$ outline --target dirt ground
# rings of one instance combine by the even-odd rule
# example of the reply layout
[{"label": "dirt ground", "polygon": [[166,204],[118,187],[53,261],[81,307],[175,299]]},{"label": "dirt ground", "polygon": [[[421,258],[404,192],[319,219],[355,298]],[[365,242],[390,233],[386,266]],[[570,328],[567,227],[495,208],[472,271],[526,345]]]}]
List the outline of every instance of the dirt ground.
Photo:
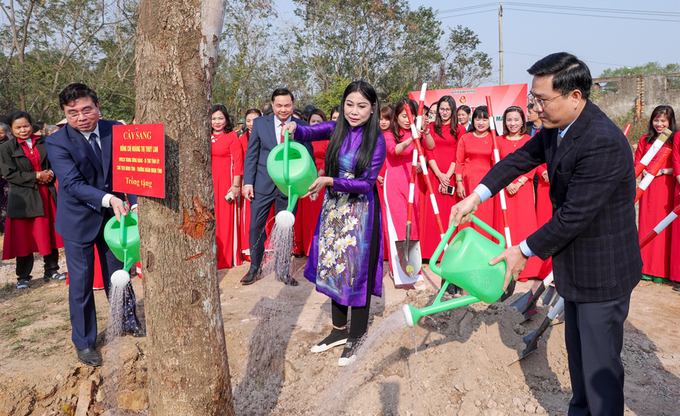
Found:
[{"label": "dirt ground", "polygon": [[[537,352],[515,363],[524,346],[522,338],[539,326],[549,308],[545,306],[525,324],[507,302],[490,306],[479,303],[422,318],[415,330],[405,327],[400,312],[406,302],[420,308],[432,302],[440,279],[426,268],[428,291],[398,289],[385,277],[383,298],[373,298],[367,341],[370,346],[355,363],[345,368],[337,367],[340,347],[315,355],[308,350],[330,332],[330,301],[301,276],[305,259],[294,259],[292,268],[301,285],[288,288],[268,277],[248,287],[238,284],[248,265],[219,272],[223,316],[236,410],[239,415],[487,415],[537,414],[566,415],[570,393],[563,324],[550,327]],[[0,303],[0,415],[71,415],[75,412],[80,386],[91,380],[95,388],[88,415],[100,414],[106,410],[105,386],[109,369],[105,366],[96,370],[78,363],[70,335],[67,288],[63,282],[32,281],[29,290],[15,290],[14,263],[3,262],[0,271]],[[626,370],[626,415],[678,415],[680,406],[680,296],[667,285],[641,282],[633,293],[622,355]],[[117,391],[118,405],[130,414],[147,414],[145,340],[125,337],[120,342],[122,384]],[[105,330],[107,305],[103,290],[95,293],[101,333]],[[134,282],[141,317],[144,307],[142,281],[135,277]],[[97,347],[107,353],[106,339],[100,333]],[[42,260],[37,260],[34,275],[42,276]],[[528,291],[531,283],[518,284],[517,293]]]}]

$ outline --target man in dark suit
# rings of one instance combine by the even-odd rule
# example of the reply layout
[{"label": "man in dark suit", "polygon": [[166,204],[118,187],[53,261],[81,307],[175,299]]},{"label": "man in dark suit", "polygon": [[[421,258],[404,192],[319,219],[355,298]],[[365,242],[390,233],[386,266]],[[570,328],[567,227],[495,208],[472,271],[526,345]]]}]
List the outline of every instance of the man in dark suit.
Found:
[{"label": "man in dark suit", "polygon": [[452,208],[451,221],[458,223],[476,210],[477,205],[504,187],[517,177],[546,162],[550,181],[550,195],[553,205],[553,218],[519,245],[509,248],[491,262],[507,261],[506,285],[522,271],[529,256],[537,255],[544,260],[551,256],[557,292],[565,299],[565,336],[573,394],[568,415],[624,415],[624,371],[620,355],[623,342],[623,324],[628,314],[631,292],[640,280],[642,264],[636,227],[634,201],[636,184],[630,147],[621,130],[596,106],[588,100],[592,79],[587,65],[569,53],[556,53],[539,60],[527,71],[534,76],[529,97],[542,122],[542,128],[529,142],[494,166],[471,195]]},{"label": "man in dark suit", "polygon": [[[111,274],[124,266],[110,250],[103,237],[104,226],[113,215],[117,217],[128,213],[128,208],[124,203],[125,195],[112,191],[112,126],[120,123],[101,119],[96,92],[83,84],[70,84],[59,94],[60,106],[64,111],[68,122],[66,126],[48,137],[46,141],[48,156],[59,183],[55,229],[63,238],[69,274],[69,299],[72,339],[77,349],[78,359],[89,366],[98,366],[103,362],[95,349],[97,330],[96,313],[93,292],[94,264],[94,248],[98,250],[105,290],[108,298]],[[146,335],[135,314],[135,298],[132,288],[129,283],[124,296],[123,325],[124,333],[141,338]],[[132,208],[136,211],[136,195],[128,195]]]},{"label": "man in dark suit", "polygon": [[[241,280],[242,285],[248,285],[255,282],[261,272],[261,266],[264,250],[264,244],[267,237],[263,232],[272,206],[275,205],[275,214],[287,208],[288,197],[277,188],[268,173],[266,167],[268,155],[272,149],[283,141],[282,132],[282,126],[294,120],[299,125],[309,125],[304,121],[292,116],[294,109],[294,96],[290,91],[284,88],[279,88],[273,92],[271,100],[273,114],[256,118],[253,124],[244,163],[243,196],[251,201],[251,219],[249,240],[251,255],[251,265],[249,271]],[[288,274],[290,259],[288,255],[276,260],[276,279],[288,285],[297,286],[297,281]],[[314,160],[313,148],[308,142],[304,144]]]}]

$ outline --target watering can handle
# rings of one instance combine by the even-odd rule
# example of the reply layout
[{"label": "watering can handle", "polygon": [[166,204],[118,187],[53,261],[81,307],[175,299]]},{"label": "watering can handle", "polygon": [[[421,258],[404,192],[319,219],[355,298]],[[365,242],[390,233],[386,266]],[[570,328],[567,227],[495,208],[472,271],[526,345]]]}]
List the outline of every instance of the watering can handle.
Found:
[{"label": "watering can handle", "polygon": [[284,133],[283,164],[283,177],[286,184],[290,184],[289,171],[289,150],[290,146],[289,139],[289,132],[287,129]]},{"label": "watering can handle", "polygon": [[[127,230],[125,226],[126,215],[122,213],[121,212],[119,221],[120,223],[119,239],[122,248],[126,248],[127,244]],[[127,205],[127,202],[124,202],[124,205]]]},{"label": "watering can handle", "polygon": [[[448,243],[456,227],[452,224],[449,228],[437,247],[430,259],[430,269],[437,274],[441,276],[441,269],[436,264],[442,252]],[[478,218],[471,214],[471,218],[474,223],[500,241],[499,245],[505,249],[505,238],[501,234]]]},{"label": "watering can handle", "polygon": [[438,275],[441,276],[441,271],[440,267],[436,264],[440,256],[447,244],[456,228],[452,223],[451,225],[442,239],[439,243],[433,255],[431,256],[429,266],[430,264],[430,269]]},{"label": "watering can handle", "polygon": [[472,221],[482,229],[490,234],[498,240],[501,247],[505,248],[506,244],[506,241],[502,234],[501,234],[493,228],[475,216],[471,214]]}]

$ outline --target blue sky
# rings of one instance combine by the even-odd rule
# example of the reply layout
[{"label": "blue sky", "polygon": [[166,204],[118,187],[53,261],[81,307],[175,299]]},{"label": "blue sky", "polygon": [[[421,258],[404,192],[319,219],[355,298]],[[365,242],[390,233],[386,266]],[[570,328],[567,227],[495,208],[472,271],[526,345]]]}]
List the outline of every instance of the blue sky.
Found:
[{"label": "blue sky", "polygon": [[[649,2],[626,0],[571,0],[567,2],[552,0],[536,1],[520,0],[516,2],[504,2],[503,24],[504,84],[529,83],[532,78],[525,72],[537,59],[554,52],[566,51],[574,54],[587,63],[593,76],[597,78],[606,68],[632,67],[656,60],[663,65],[680,62],[680,50],[675,43],[680,32],[680,0],[656,0]],[[499,42],[498,23],[498,2],[450,2],[427,0],[410,0],[412,10],[422,5],[440,11],[438,16],[446,30],[457,25],[467,26],[476,33],[481,41],[479,49],[493,58],[495,81],[491,85],[498,83]],[[294,5],[292,0],[277,1],[280,18],[295,22],[299,19],[293,14]],[[607,9],[606,13],[592,9]],[[603,16],[617,16],[609,19]]]}]

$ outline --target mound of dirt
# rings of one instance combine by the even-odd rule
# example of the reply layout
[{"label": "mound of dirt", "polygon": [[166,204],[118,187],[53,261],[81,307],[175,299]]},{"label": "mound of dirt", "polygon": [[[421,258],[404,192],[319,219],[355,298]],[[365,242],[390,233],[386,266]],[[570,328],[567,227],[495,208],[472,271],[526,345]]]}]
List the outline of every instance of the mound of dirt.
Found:
[{"label": "mound of dirt", "polygon": [[[439,279],[426,270],[428,291],[396,289],[387,276],[383,298],[372,298],[370,327],[356,361],[347,367],[337,367],[342,347],[313,355],[309,349],[331,332],[330,301],[302,277],[303,260],[293,260],[294,275],[301,283],[293,288],[266,278],[249,287],[238,284],[248,265],[219,272],[221,300],[236,413],[240,415],[459,415],[566,414],[571,394],[563,325],[550,326],[536,352],[518,362],[519,355],[525,346],[522,338],[538,327],[549,309],[541,305],[538,313],[525,323],[509,302],[491,305],[479,303],[423,317],[414,330],[405,326],[401,309],[407,303],[419,308],[432,303]],[[105,412],[107,369],[92,369],[78,363],[71,343],[68,316],[67,288],[61,283],[44,284],[40,280],[22,293],[7,285],[0,292],[0,415],[59,415],[75,409],[81,384],[91,381],[94,387],[88,415]],[[625,327],[623,358],[626,370],[626,415],[675,415],[680,407],[680,331],[680,297],[667,286],[642,281],[633,293],[629,318]],[[145,340],[126,337],[120,340],[122,381],[115,398],[127,414],[147,414]],[[101,333],[104,329],[108,303],[102,291],[95,293]],[[143,316],[143,291],[140,279],[133,279],[140,309]],[[15,265],[4,263],[0,275],[11,276]],[[516,296],[530,288],[530,283],[519,284]],[[108,347],[102,335],[97,347],[105,353]]]}]

